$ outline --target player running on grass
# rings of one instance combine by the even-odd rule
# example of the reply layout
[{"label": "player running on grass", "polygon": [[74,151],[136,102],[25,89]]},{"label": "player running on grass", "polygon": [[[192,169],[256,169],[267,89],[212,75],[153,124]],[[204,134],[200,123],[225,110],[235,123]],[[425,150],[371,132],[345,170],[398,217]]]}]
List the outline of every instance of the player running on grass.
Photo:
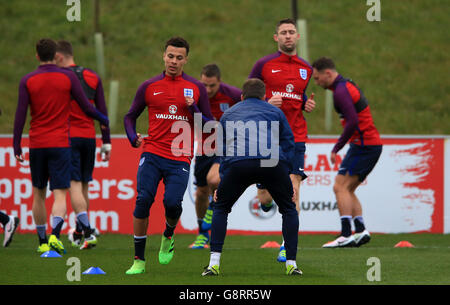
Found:
[{"label": "player running on grass", "polygon": [[[207,121],[212,119],[208,98],[205,88],[199,81],[185,74],[182,69],[188,60],[189,46],[187,41],[180,37],[173,37],[166,42],[163,58],[165,66],[165,72],[146,81],[139,87],[131,107],[124,119],[125,128],[129,141],[133,147],[143,147],[137,175],[137,197],[133,214],[134,242],[135,253],[133,265],[127,270],[125,274],[136,274],[145,272],[145,249],[149,212],[155,198],[159,182],[162,178],[165,188],[163,203],[165,210],[166,227],[162,237],[158,260],[162,264],[167,264],[172,260],[174,253],[174,231],[182,212],[182,199],[188,184],[190,164],[193,152],[194,120],[193,116],[194,112],[201,112]],[[145,108],[148,108],[149,118],[148,136],[144,140],[136,130],[136,121]],[[187,123],[191,130],[185,139],[182,129],[174,130],[173,126],[178,123]],[[178,145],[174,145],[174,141],[184,138]]]},{"label": "player running on grass", "polygon": [[[71,168],[71,152],[69,134],[69,120],[71,99],[74,99],[86,114],[100,121],[102,128],[107,128],[109,124],[108,118],[92,106],[84,93],[81,85],[75,73],[67,69],[61,68],[56,65],[55,56],[57,46],[56,42],[50,39],[40,39],[36,45],[37,57],[40,63],[39,68],[20,79],[18,102],[15,118],[13,142],[15,157],[20,162],[24,161],[21,146],[22,135],[29,105],[31,112],[31,118],[29,134],[29,148],[30,168],[33,187],[33,217],[39,240],[38,252],[46,252],[51,248],[60,253],[65,253],[65,249],[59,238],[66,213],[66,193],[70,186]],[[47,218],[45,202],[48,181],[50,181],[50,190],[53,191],[54,201],[52,208],[52,232],[47,240],[46,225]]]},{"label": "player running on grass", "polygon": [[[341,222],[341,233],[338,238],[323,245],[324,248],[330,248],[356,246],[360,246],[370,241],[370,233],[366,230],[363,219],[361,204],[355,193],[357,188],[374,168],[382,152],[382,142],[373,121],[368,101],[361,91],[352,80],[344,78],[336,71],[334,62],[330,58],[322,57],[313,63],[313,77],[316,84],[322,87],[333,91],[334,105],[336,111],[340,116],[344,130],[333,148],[330,156],[331,162],[335,163],[337,153],[349,142],[350,146],[339,168],[333,188],[337,201]],[[352,235],[351,224],[352,218],[355,226],[355,234]]]},{"label": "player running on grass", "polygon": [[[248,79],[243,86],[243,101],[226,111],[220,121],[223,132],[221,140],[223,149],[220,166],[221,181],[216,192],[211,233],[211,243],[210,262],[203,272],[202,276],[214,276],[220,274],[220,261],[227,228],[227,220],[233,206],[238,199],[249,186],[256,183],[263,183],[277,202],[282,218],[282,231],[286,249],[286,275],[301,275],[302,271],[297,268],[296,261],[299,222],[298,213],[293,199],[295,194],[289,175],[291,169],[294,150],[294,137],[285,115],[280,109],[264,101],[266,89],[264,83],[258,79]],[[236,126],[240,122],[248,126],[255,126],[247,132],[232,126]],[[258,147],[270,148],[270,154],[263,153]]]},{"label": "player running on grass", "polygon": [[[303,111],[310,112],[315,108],[314,93],[309,99],[306,95],[306,89],[312,74],[312,67],[303,59],[297,55],[297,43],[300,37],[296,27],[296,21],[289,19],[283,19],[277,24],[275,33],[273,37],[279,47],[276,53],[268,55],[258,60],[250,73],[249,78],[259,78],[266,84],[266,97],[269,103],[281,109],[286,116],[295,138],[295,154],[293,158],[293,168],[290,176],[293,186],[296,191],[295,201],[298,213],[300,212],[299,197],[299,189],[302,180],[306,179],[307,175],[304,172],[304,165],[305,143],[307,139],[307,126],[306,121],[303,115]],[[263,185],[258,184],[258,197],[263,211],[269,211],[273,205],[273,200],[271,195]],[[277,259],[280,262],[286,262],[286,253],[283,241]]]},{"label": "player running on grass", "polygon": [[[97,246],[97,239],[94,233],[95,229],[91,228],[88,216],[89,199],[88,197],[89,181],[91,181],[95,163],[96,140],[95,125],[93,120],[84,113],[74,100],[71,102],[70,125],[70,137],[72,158],[71,179],[69,192],[71,200],[72,206],[76,214],[76,225],[75,230],[69,231],[68,236],[69,240],[74,247],[79,247],[83,250]],[[100,77],[93,71],[75,64],[73,54],[73,49],[71,43],[64,40],[58,41],[56,55],[56,61],[58,66],[68,68],[74,72],[80,81],[84,91],[90,102],[102,113],[107,117],[107,112],[102,83]],[[109,128],[101,129],[103,144],[101,150],[104,155],[103,161],[108,161],[110,158],[111,147],[110,132]],[[81,241],[84,236],[84,242]]]}]

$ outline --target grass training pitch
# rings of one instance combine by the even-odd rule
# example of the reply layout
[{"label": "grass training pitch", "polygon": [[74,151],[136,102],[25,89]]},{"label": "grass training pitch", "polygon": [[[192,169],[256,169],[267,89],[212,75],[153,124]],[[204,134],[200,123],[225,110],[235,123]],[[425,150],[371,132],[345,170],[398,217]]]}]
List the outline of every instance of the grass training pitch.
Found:
[{"label": "grass training pitch", "polygon": [[[195,250],[187,248],[194,241],[195,235],[183,234],[175,234],[175,256],[169,265],[160,265],[157,259],[161,235],[150,235],[147,240],[146,255],[146,274],[126,275],[125,271],[131,266],[134,254],[133,239],[131,235],[106,234],[100,235],[98,247],[90,250],[80,250],[70,246],[66,235],[60,236],[68,252],[61,258],[43,258],[36,252],[37,238],[35,234],[16,234],[9,248],[0,248],[0,260],[3,264],[0,276],[0,284],[5,285],[153,285],[348,285],[450,285],[450,236],[433,234],[373,234],[371,242],[359,248],[321,249],[322,244],[336,237],[329,234],[299,235],[299,247],[297,257],[298,266],[304,272],[302,277],[289,277],[284,274],[286,264],[275,261],[279,249],[260,249],[261,245],[268,241],[281,242],[281,235],[254,235],[250,236],[230,235],[226,237],[221,263],[221,274],[217,277],[202,277],[201,273],[209,261],[209,249]],[[67,264],[70,257],[79,258],[81,273],[91,267],[99,267],[107,273],[103,275],[81,275],[80,281],[69,281],[67,275],[73,265]],[[406,240],[413,244],[414,248],[394,248],[394,244]],[[371,258],[379,259],[379,281],[373,279],[376,266]]]}]

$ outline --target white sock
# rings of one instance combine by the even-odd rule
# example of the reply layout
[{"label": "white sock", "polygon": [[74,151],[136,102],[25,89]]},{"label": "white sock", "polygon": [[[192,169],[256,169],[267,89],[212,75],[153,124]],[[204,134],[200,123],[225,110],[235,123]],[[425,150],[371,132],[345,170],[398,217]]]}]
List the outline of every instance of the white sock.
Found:
[{"label": "white sock", "polygon": [[215,265],[221,266],[220,265],[220,259],[221,253],[219,252],[211,252],[210,256],[210,260],[209,267],[211,267]]},{"label": "white sock", "polygon": [[142,236],[138,236],[134,235],[133,237],[136,239],[145,239],[148,237],[146,235]]},{"label": "white sock", "polygon": [[286,268],[291,265],[295,267],[293,268],[297,268],[296,261],[294,260],[286,260]]}]

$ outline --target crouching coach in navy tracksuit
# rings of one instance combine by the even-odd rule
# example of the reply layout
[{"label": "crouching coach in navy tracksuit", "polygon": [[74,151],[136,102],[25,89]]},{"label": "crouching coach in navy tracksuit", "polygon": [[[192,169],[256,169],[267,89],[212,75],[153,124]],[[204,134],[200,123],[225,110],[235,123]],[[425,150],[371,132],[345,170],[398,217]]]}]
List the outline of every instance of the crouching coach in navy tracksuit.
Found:
[{"label": "crouching coach in navy tracksuit", "polygon": [[257,183],[263,183],[279,206],[279,210],[282,215],[282,231],[285,242],[287,260],[286,265],[286,275],[301,275],[301,271],[296,266],[299,221],[295,203],[293,201],[294,190],[289,175],[291,171],[291,160],[295,147],[293,133],[283,112],[265,101],[265,85],[261,80],[253,78],[246,81],[243,86],[242,101],[226,111],[220,119],[223,135],[217,139],[218,152],[222,152],[220,171],[221,180],[215,195],[216,200],[213,209],[213,215],[210,246],[211,252],[209,265],[201,275],[219,275],[220,258],[226,234],[228,215],[231,211],[232,207],[248,186]]}]

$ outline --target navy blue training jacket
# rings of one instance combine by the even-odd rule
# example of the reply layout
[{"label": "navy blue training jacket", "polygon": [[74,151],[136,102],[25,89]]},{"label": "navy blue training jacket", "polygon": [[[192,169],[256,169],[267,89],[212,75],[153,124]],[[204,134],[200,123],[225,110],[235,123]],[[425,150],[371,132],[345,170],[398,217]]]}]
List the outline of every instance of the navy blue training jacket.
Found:
[{"label": "navy blue training jacket", "polygon": [[223,134],[217,133],[217,154],[221,155],[221,161],[220,172],[222,173],[230,163],[242,160],[251,159],[270,159],[270,164],[276,165],[279,161],[286,162],[291,171],[291,159],[293,156],[295,148],[294,137],[285,115],[281,110],[265,101],[254,98],[248,98],[225,111],[220,120],[222,128]]}]

